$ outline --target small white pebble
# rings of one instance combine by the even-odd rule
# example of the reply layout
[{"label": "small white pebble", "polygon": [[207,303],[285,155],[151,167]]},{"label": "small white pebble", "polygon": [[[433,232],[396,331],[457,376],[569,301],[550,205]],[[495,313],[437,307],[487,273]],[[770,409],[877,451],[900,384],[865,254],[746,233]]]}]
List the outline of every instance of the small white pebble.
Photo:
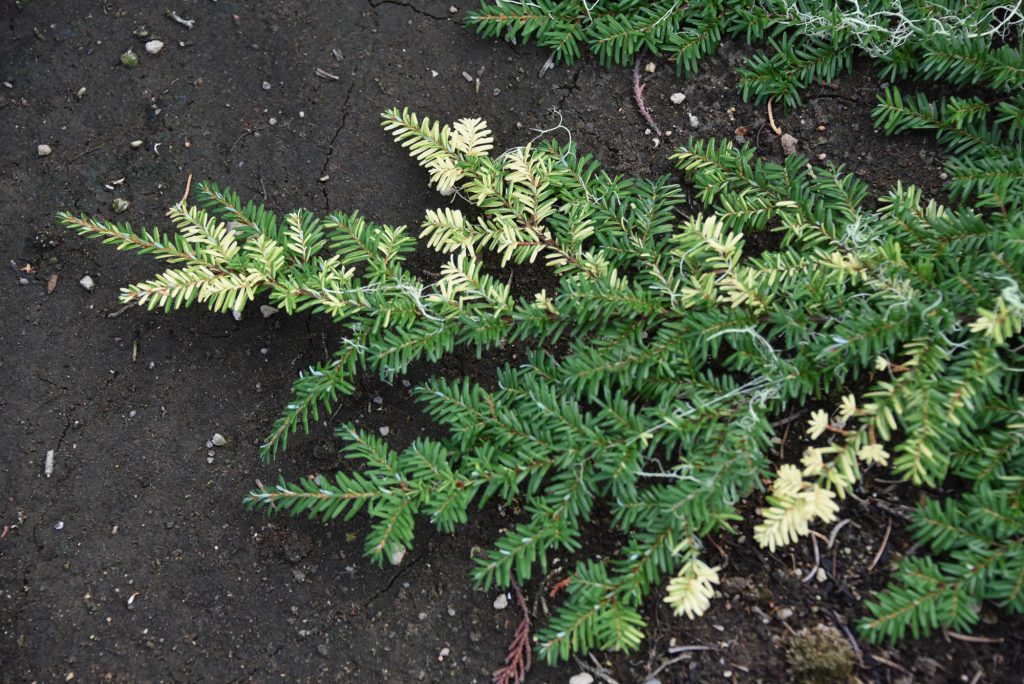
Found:
[{"label": "small white pebble", "polygon": [[89,275],[85,275],[78,283],[85,289],[90,292],[94,290],[95,284],[93,280]]},{"label": "small white pebble", "polygon": [[817,155],[818,160],[821,161],[825,161],[827,158],[827,154],[825,153],[821,153]]},{"label": "small white pebble", "polygon": [[458,8],[456,6],[452,5],[448,8],[449,13],[454,14],[458,12]]},{"label": "small white pebble", "polygon": [[146,42],[144,47],[145,47],[146,52],[152,55],[155,55],[161,52],[164,47],[164,43],[159,40],[151,40]]},{"label": "small white pebble", "polygon": [[645,66],[645,71],[648,73],[655,73],[656,69],[657,68],[655,63],[653,62],[648,62]]},{"label": "small white pebble", "polygon": [[816,578],[817,582],[822,583],[827,581],[828,577],[827,573],[824,568],[819,567],[816,572]]},{"label": "small white pebble", "polygon": [[275,117],[271,117],[269,120],[269,124],[272,126],[277,124],[278,121],[277,120]]},{"label": "small white pebble", "polygon": [[682,104],[686,98],[685,94],[681,92],[676,92],[670,95],[670,100],[673,104],[678,105]]},{"label": "small white pebble", "polygon": [[438,661],[442,661],[450,655],[450,648],[445,647],[440,650],[438,657]]},{"label": "small white pebble", "polygon": [[390,428],[387,426],[382,426],[378,429],[382,437],[386,437],[388,436],[390,432]]},{"label": "small white pebble", "polygon": [[261,86],[263,90],[267,91],[271,90],[272,86],[269,82],[265,81],[263,81]]},{"label": "small white pebble", "polygon": [[211,439],[211,443],[215,446],[220,447],[227,445],[227,439],[219,433],[215,433]]},{"label": "small white pebble", "polygon": [[52,149],[50,145],[46,144],[39,144],[37,147],[37,152],[38,156],[43,157],[48,156],[52,154]]},{"label": "small white pebble", "polygon": [[63,521],[59,521],[54,525],[54,529],[58,531],[62,530],[64,527],[64,523]]},{"label": "small white pebble", "polygon": [[137,411],[135,410],[131,410],[128,415],[129,415],[129,418],[133,418],[137,415]]},{"label": "small white pebble", "polygon": [[474,81],[474,77],[466,71],[462,71],[462,77],[468,82],[472,82]]},{"label": "small white pebble", "polygon": [[384,403],[383,397],[379,395],[377,395],[372,398],[372,401],[374,404],[381,405]]},{"label": "small white pebble", "polygon": [[142,140],[135,140],[130,143],[130,147],[133,149],[138,149],[142,147],[144,143]]},{"label": "small white pebble", "polygon": [[330,178],[330,176],[328,175],[324,175],[319,178],[319,182],[327,182]]},{"label": "small white pebble", "polygon": [[433,69],[431,69],[431,75],[434,79],[435,78],[439,75],[439,72]]},{"label": "small white pebble", "polygon": [[208,464],[213,464],[215,459],[211,456],[208,456],[206,460]]},{"label": "small white pebble", "polygon": [[590,674],[585,672],[581,672],[573,676],[569,679],[569,684],[593,684],[594,680],[593,676]]},{"label": "small white pebble", "polygon": [[301,110],[299,112],[299,117],[301,118],[305,118],[305,112]]},{"label": "small white pebble", "polygon": [[507,595],[505,593],[501,593],[493,602],[493,606],[495,610],[503,610],[507,608],[509,603]]},{"label": "small white pebble", "polygon": [[698,117],[691,113],[690,112],[688,116],[689,120],[689,124],[691,128],[695,129],[699,127],[700,123]]}]

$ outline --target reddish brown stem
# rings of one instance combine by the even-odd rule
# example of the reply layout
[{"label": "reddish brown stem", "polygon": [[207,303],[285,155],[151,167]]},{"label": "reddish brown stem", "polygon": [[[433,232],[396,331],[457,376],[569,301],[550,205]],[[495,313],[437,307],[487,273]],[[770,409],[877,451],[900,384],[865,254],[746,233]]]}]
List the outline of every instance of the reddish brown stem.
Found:
[{"label": "reddish brown stem", "polygon": [[633,77],[633,91],[635,100],[639,111],[647,123],[658,137],[662,137],[662,132],[649,111],[646,106],[643,94],[644,93],[645,85],[641,83],[641,75],[640,66],[641,60],[639,54],[634,64]]},{"label": "reddish brown stem", "polygon": [[522,613],[522,619],[517,627],[507,655],[505,661],[505,665],[494,672],[492,676],[494,684],[521,684],[525,681],[525,677],[532,665],[532,649],[530,641],[530,634],[531,620],[527,604],[520,588],[513,576],[511,583],[517,603]]}]

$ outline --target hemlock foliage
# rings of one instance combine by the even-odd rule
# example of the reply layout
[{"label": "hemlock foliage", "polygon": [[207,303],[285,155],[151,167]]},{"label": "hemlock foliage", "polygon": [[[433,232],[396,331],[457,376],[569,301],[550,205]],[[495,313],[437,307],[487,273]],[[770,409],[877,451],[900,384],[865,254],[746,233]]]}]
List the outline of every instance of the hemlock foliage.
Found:
[{"label": "hemlock foliage", "polygon": [[992,83],[1011,90],[1024,87],[1024,66],[1019,49],[1024,23],[1024,11],[1019,4],[998,0],[864,0],[840,3],[833,0],[708,0],[689,2],[677,0],[487,0],[468,16],[468,24],[485,37],[499,37],[512,42],[532,42],[551,51],[553,61],[572,64],[588,50],[605,66],[630,64],[643,51],[675,62],[677,73],[691,77],[698,69],[700,60],[716,51],[723,36],[742,37],[749,43],[767,44],[767,51],[752,56],[739,71],[742,97],[761,103],[773,98],[791,108],[801,105],[800,91],[816,81],[830,82],[841,72],[850,70],[855,53],[863,53],[879,61],[883,78],[916,77],[958,84]]},{"label": "hemlock foliage", "polygon": [[[245,497],[250,508],[330,519],[365,513],[374,521],[364,551],[380,563],[412,547],[418,517],[450,533],[490,500],[518,504],[524,514],[478,561],[473,577],[483,588],[543,577],[554,554],[579,558],[560,605],[538,636],[543,655],[552,662],[592,648],[636,649],[643,638],[642,601],[663,584],[674,610],[693,618],[708,608],[719,573],[701,559],[703,536],[736,527],[739,503],[772,481],[754,538],[770,550],[797,539],[817,521],[830,522],[866,467],[886,465],[912,483],[951,490],[921,505],[912,530],[934,556],[905,558],[891,587],[871,602],[861,628],[873,640],[973,625],[983,599],[1024,611],[1024,399],[1021,394],[1024,238],[1020,186],[965,165],[954,194],[980,206],[951,209],[923,199],[918,188],[897,186],[869,209],[865,184],[838,168],[812,168],[798,155],[774,165],[729,142],[691,140],[673,156],[708,213],[684,216],[684,191],[668,178],[646,180],[609,176],[592,158],[551,140],[491,155],[492,137],[481,120],[464,119],[449,127],[394,109],[383,116],[383,125],[427,169],[436,188],[466,201],[427,213],[419,236],[449,259],[437,279],[425,280],[405,265],[417,242],[406,228],[374,224],[358,214],[293,212],[282,218],[210,183],[197,188],[197,206],[181,202],[170,209],[175,235],[63,213],[60,220],[80,233],[169,262],[167,272],[123,290],[122,300],[170,310],[200,302],[217,311],[240,310],[261,295],[288,313],[307,310],[332,317],[347,333],[332,359],[305,372],[262,449],[266,459],[275,456],[292,435],[354,392],[353,376],[368,370],[390,380],[418,360],[436,362],[459,347],[482,350],[515,341],[529,350],[524,364],[498,369],[498,390],[489,390],[465,379],[435,378],[415,390],[429,415],[449,430],[444,440],[418,439],[401,451],[350,424],[337,428],[351,465],[336,473],[260,487]],[[956,107],[960,101],[931,105],[890,92],[878,112],[889,130],[931,125],[954,151],[995,145],[1007,154],[956,157],[949,164],[990,163],[1009,174],[1022,128],[1009,105],[992,110],[998,123]],[[522,299],[512,296],[506,274],[483,268],[483,252],[499,254],[502,266],[540,261],[556,274],[558,286]],[[813,407],[805,429],[815,445],[796,464],[776,462],[773,421]],[[606,525],[616,548],[606,557],[588,549],[583,523]]]}]

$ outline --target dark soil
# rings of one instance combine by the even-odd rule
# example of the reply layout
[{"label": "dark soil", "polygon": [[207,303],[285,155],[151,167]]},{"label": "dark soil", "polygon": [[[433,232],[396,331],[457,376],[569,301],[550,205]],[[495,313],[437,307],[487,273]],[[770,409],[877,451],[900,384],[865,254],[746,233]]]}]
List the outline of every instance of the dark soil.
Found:
[{"label": "dark soil", "polygon": [[[670,143],[654,147],[632,99],[630,70],[604,70],[591,62],[538,75],[547,54],[474,38],[445,1],[229,1],[32,0],[23,11],[6,0],[0,6],[0,215],[3,270],[0,306],[0,681],[13,682],[435,681],[486,682],[503,657],[517,620],[514,610],[494,611],[494,593],[475,591],[469,579],[474,547],[486,546],[509,521],[491,509],[451,537],[420,526],[417,546],[399,567],[375,568],[360,553],[364,522],[326,524],[247,513],[240,501],[255,480],[330,470],[338,464],[337,444],[323,424],[270,467],[259,462],[256,447],[288,397],[293,376],[331,351],[338,333],[319,319],[248,316],[240,321],[195,309],[164,316],[118,305],[118,288],[157,271],[156,264],[62,232],[53,219],[59,209],[110,215],[114,197],[132,202],[123,219],[154,225],[183,192],[187,175],[215,180],[276,209],[361,210],[379,222],[417,224],[426,209],[444,201],[426,187],[426,175],[379,129],[379,112],[397,104],[443,120],[472,115],[488,119],[500,146],[514,146],[557,124],[556,108],[576,141],[616,172],[649,176],[670,172]],[[724,594],[703,621],[674,620],[656,595],[649,605],[650,637],[641,654],[609,656],[600,663],[623,684],[656,672],[660,682],[788,681],[785,635],[816,624],[849,625],[863,613],[859,598],[884,584],[889,563],[908,546],[900,489],[876,482],[864,503],[850,502],[834,549],[820,549],[826,581],[800,581],[814,563],[810,543],[769,555],[728,537],[711,539],[709,558],[723,566]],[[903,177],[939,194],[940,154],[924,135],[885,139],[871,130],[870,112],[879,83],[860,67],[831,87],[813,87],[801,112],[776,117],[809,156],[846,164],[881,191]],[[861,643],[856,674],[864,681],[1022,682],[1022,624],[986,608],[977,643],[938,636],[884,650]],[[727,45],[692,82],[681,82],[668,64],[646,77],[648,105],[675,145],[689,135],[733,137],[741,125],[767,158],[782,158],[763,111],[739,100],[732,71],[745,49]],[[388,427],[397,445],[429,429],[403,388],[365,378],[364,388],[330,418]],[[467,357],[413,372],[413,382],[437,373],[490,378],[492,364]],[[533,669],[534,682],[566,682],[579,666]],[[160,55],[148,55],[135,31],[141,27],[166,44]],[[206,442],[217,431],[230,440],[208,464]],[[891,519],[894,527],[876,568],[867,570]],[[671,664],[670,646],[706,646]],[[164,15],[169,6],[196,24],[190,31]],[[140,58],[137,69],[123,67],[118,57],[130,47]],[[55,453],[53,477],[43,477],[48,450]],[[77,283],[87,273],[97,285],[90,294]],[[527,585],[531,603],[550,586]],[[668,101],[677,89],[688,97],[679,107]],[[52,146],[52,156],[37,156],[40,143]]]}]

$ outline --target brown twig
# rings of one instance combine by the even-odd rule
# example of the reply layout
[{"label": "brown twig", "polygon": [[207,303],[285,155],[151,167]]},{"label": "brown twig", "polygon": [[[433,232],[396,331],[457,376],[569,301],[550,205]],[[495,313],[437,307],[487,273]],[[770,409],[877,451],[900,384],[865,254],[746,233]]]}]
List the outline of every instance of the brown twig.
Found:
[{"label": "brown twig", "polygon": [[641,82],[640,62],[641,62],[640,56],[638,55],[635,62],[633,73],[633,91],[635,100],[639,111],[645,120],[658,137],[662,137],[662,132],[649,111],[646,106],[643,94],[645,87]]},{"label": "brown twig", "polygon": [[948,630],[944,630],[944,635],[949,638],[968,643],[985,644],[998,644],[1004,642],[1003,638],[968,635]]},{"label": "brown twig", "polygon": [[517,603],[522,613],[522,618],[516,630],[505,659],[505,665],[492,673],[493,684],[521,684],[532,665],[532,649],[530,641],[530,634],[531,620],[529,610],[521,590],[513,577],[511,583]]},{"label": "brown twig", "polygon": [[892,528],[892,519],[890,516],[883,539],[867,570],[870,572],[875,568],[881,557],[886,547]]},{"label": "brown twig", "polygon": [[565,588],[571,583],[572,577],[570,576],[561,580],[555,584],[552,588],[549,593],[549,598],[554,598],[561,590]]},{"label": "brown twig", "polygon": [[179,204],[184,204],[187,199],[189,195],[191,186],[192,178],[192,174],[189,174],[186,184],[185,190]]},{"label": "brown twig", "polygon": [[776,124],[774,117],[772,105],[772,98],[769,98],[767,105],[767,112],[768,116],[769,124],[772,130],[777,136],[781,136],[783,132]]}]

